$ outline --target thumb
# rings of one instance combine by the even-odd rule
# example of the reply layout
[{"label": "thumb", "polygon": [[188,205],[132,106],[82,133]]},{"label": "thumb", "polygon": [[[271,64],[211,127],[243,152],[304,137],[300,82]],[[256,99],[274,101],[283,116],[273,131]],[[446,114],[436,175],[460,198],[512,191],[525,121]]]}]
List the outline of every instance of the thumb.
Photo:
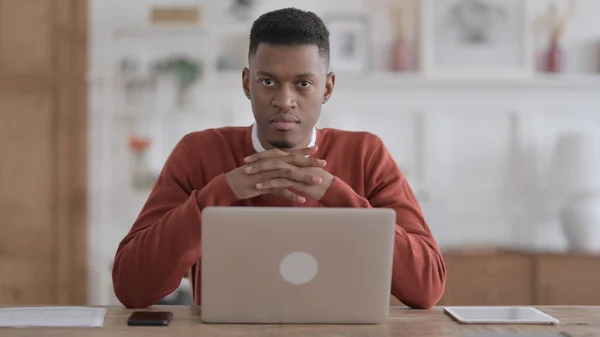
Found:
[{"label": "thumb", "polygon": [[252,163],[264,159],[270,158],[281,157],[291,155],[310,155],[315,153],[318,148],[316,145],[314,146],[297,150],[293,150],[288,152],[280,149],[272,149],[262,152],[254,154],[243,159],[245,163]]}]

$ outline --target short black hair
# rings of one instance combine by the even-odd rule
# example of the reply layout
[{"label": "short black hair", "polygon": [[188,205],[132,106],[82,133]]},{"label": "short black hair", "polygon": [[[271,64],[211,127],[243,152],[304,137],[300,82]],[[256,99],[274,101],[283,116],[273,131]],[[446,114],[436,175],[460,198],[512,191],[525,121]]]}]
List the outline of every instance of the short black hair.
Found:
[{"label": "short black hair", "polygon": [[279,45],[316,45],[319,49],[320,55],[329,63],[330,53],[329,32],[321,18],[312,12],[290,7],[291,8],[284,8],[264,13],[255,20],[250,31],[249,52],[248,57],[250,58],[255,55],[259,44],[264,43]]}]

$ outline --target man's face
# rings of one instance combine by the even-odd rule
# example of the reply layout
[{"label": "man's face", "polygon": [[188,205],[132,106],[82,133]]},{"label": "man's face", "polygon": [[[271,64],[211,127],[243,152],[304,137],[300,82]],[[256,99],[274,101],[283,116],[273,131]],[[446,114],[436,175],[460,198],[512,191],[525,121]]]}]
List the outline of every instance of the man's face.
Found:
[{"label": "man's face", "polygon": [[322,104],[328,100],[333,90],[334,74],[327,74],[327,68],[326,61],[320,56],[318,47],[313,45],[286,46],[265,44],[259,45],[255,54],[251,60],[250,69],[244,69],[243,76],[243,84],[244,90],[251,103],[259,137],[263,144],[269,144],[273,147],[284,149],[294,149],[306,146],[310,141],[312,130],[319,118]]}]

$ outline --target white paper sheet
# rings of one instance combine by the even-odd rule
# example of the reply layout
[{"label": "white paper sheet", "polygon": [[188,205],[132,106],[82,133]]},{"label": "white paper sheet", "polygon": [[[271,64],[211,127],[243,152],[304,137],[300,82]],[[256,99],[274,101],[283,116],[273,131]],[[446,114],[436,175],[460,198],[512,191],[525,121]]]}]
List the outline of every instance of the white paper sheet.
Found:
[{"label": "white paper sheet", "polygon": [[9,308],[0,308],[0,327],[99,327],[103,326],[106,308],[80,307],[11,307]]}]

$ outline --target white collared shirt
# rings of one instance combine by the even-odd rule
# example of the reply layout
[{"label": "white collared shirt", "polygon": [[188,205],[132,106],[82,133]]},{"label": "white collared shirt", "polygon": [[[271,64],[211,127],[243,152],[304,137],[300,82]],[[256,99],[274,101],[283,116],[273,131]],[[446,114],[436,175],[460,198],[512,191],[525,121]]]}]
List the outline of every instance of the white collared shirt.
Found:
[{"label": "white collared shirt", "polygon": [[[265,149],[262,145],[258,137],[256,124],[254,123],[252,126],[252,133],[251,131],[252,143],[254,148],[257,153],[263,152],[266,150]],[[311,141],[310,142],[307,147],[311,147],[315,145],[316,143],[316,127],[314,127],[312,133]]]}]

